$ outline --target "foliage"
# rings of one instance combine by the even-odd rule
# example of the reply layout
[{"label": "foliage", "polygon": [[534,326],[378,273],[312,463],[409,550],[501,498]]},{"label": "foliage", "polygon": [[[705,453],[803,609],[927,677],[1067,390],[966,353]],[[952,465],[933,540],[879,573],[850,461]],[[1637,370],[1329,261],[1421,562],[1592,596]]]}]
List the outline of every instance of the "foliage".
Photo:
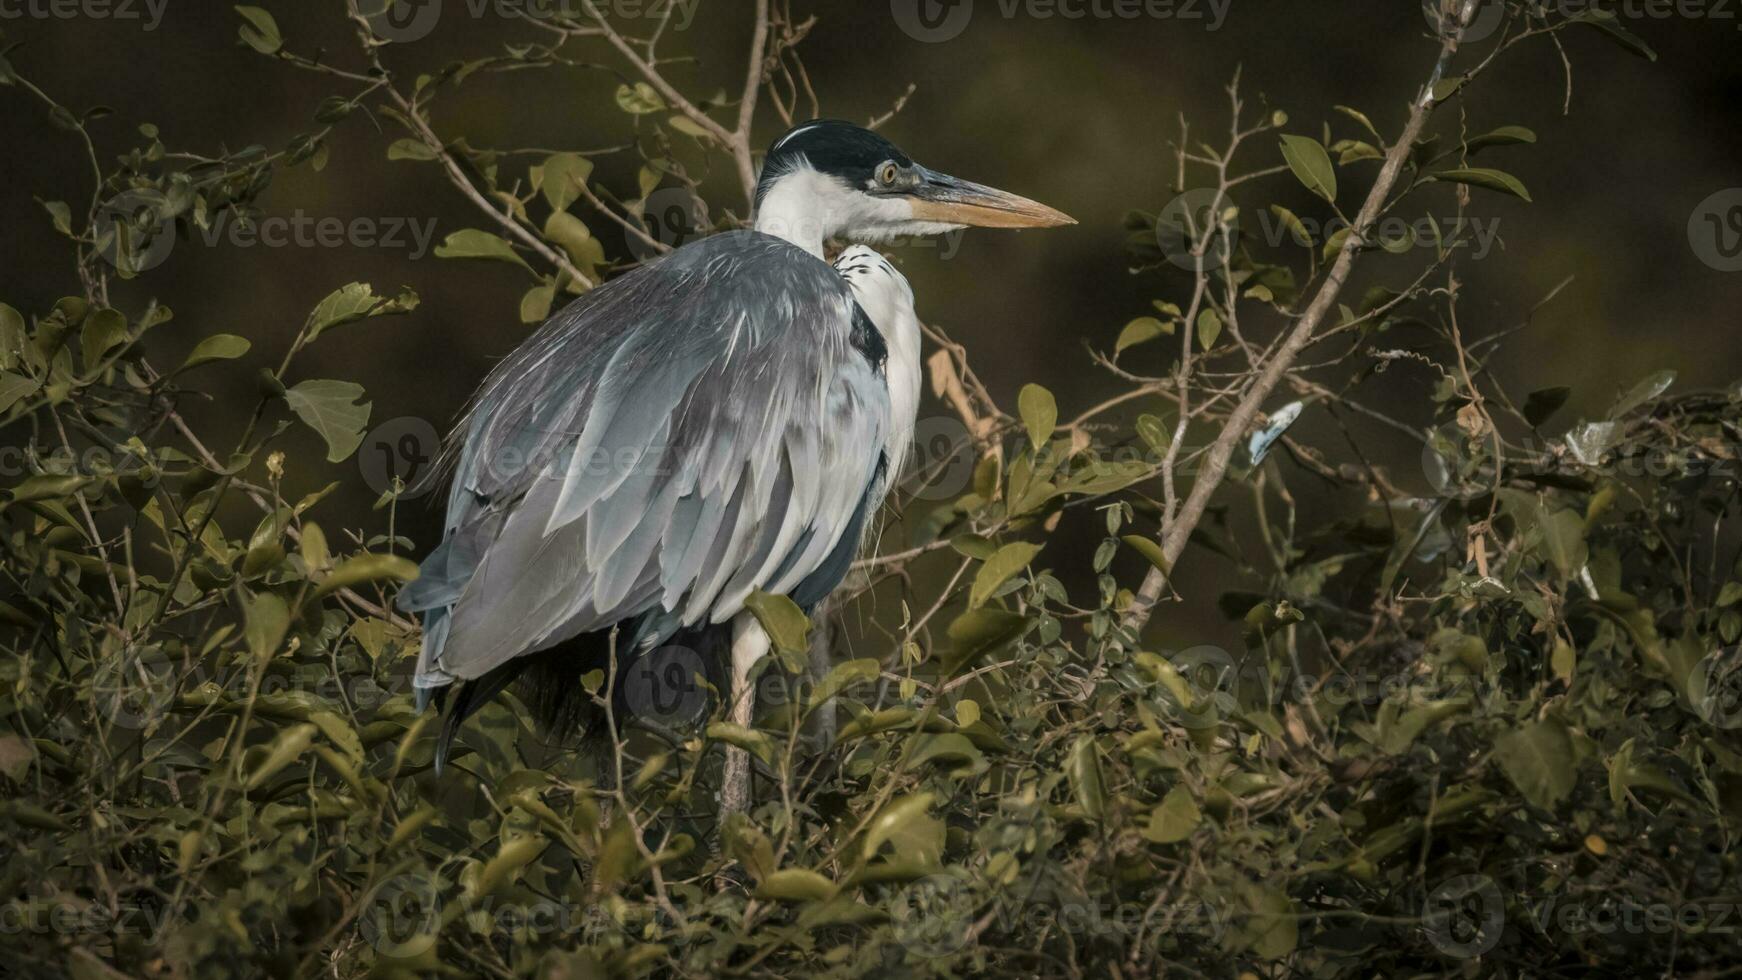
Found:
[{"label": "foliage", "polygon": [[[843,603],[814,625],[778,596],[755,601],[782,648],[763,665],[757,726],[730,726],[716,698],[633,725],[592,754],[545,743],[511,695],[481,712],[442,778],[431,773],[434,715],[415,712],[406,681],[417,628],[390,612],[394,585],[416,573],[386,493],[369,529],[339,530],[317,494],[285,496],[286,468],[326,471],[280,450],[292,425],[311,427],[337,462],[354,453],[371,411],[361,386],[296,371],[303,348],[417,303],[352,282],[318,303],[274,368],[254,370],[260,397],[234,446],[214,450],[178,408],[222,370],[248,376],[249,340],[213,332],[173,371],[152,368],[152,329],[171,315],[156,303],[133,315],[109,305],[110,278],[148,275],[153,236],[248,211],[284,167],[321,164],[337,123],[370,101],[413,134],[384,148],[386,158],[442,168],[495,228],[451,235],[445,256],[510,261],[532,276],[524,317],[669,244],[634,222],[683,152],[748,161],[749,117],[723,99],[675,102],[648,42],[626,42],[601,18],[539,22],[544,42],[422,76],[404,92],[361,13],[366,69],[295,53],[267,10],[241,7],[241,39],[263,54],[358,87],[320,107],[321,127],[274,154],[255,147],[215,158],[165,149],[153,130],[110,171],[99,165],[91,127],[0,61],[0,78],[81,139],[100,178],[86,214],[46,207],[75,248],[81,294],[39,311],[0,306],[0,410],[26,464],[0,502],[5,592],[0,608],[0,828],[8,967],[30,976],[793,975],[1366,975],[1716,969],[1732,962],[1739,879],[1731,844],[1742,809],[1737,457],[1742,391],[1670,394],[1673,375],[1649,376],[1606,417],[1544,435],[1568,392],[1546,388],[1517,403],[1488,374],[1506,329],[1466,342],[1456,303],[1457,233],[1427,242],[1427,269],[1379,277],[1359,303],[1338,301],[1349,264],[1385,246],[1345,230],[1317,235],[1281,201],[1335,203],[1372,178],[1387,214],[1412,195],[1529,194],[1509,175],[1465,158],[1529,140],[1519,128],[1387,140],[1363,112],[1343,107],[1318,139],[1277,111],[1246,121],[1235,88],[1233,146],[1180,151],[1179,163],[1217,176],[1213,202],[1167,232],[1168,215],[1133,214],[1134,254],[1167,293],[1189,271],[1190,289],[1108,336],[1109,401],[1073,414],[1037,383],[1001,412],[948,336],[933,330],[932,388],[959,420],[957,444],[923,457],[896,543],[861,564],[854,587],[902,613],[845,653]],[[640,80],[613,93],[623,111],[651,121],[636,206],[614,211],[578,153],[541,155],[523,183],[506,156],[435,135],[428,114],[436,94],[498,69],[563,68],[570,43],[620,40]],[[1300,415],[1374,417],[1354,394],[1381,371],[1420,371],[1437,427],[1417,437],[1432,490],[1411,494],[1359,457],[1337,462],[1287,431]],[[1174,574],[1189,539],[1194,563],[1228,558],[1248,584],[1219,598],[1244,645],[1166,649],[1149,612],[1211,599]],[[1240,409],[1299,322],[1330,363],[1279,369],[1304,402],[1257,418]],[[749,749],[758,762],[757,807],[720,825],[712,802],[723,744]],[[1290,241],[1234,243],[1235,194],[1274,190]],[[791,80],[802,26],[780,11],[762,20],[752,64]],[[626,230],[631,258],[615,262],[570,208],[585,199]],[[1494,53],[1571,25],[1522,9]],[[682,700],[702,690],[683,660],[643,682]],[[1338,497],[1347,517],[1298,520],[1306,486]],[[1488,62],[1448,81],[1437,68],[1429,94],[1454,99]],[[1071,534],[1100,540],[1089,569],[1067,566]],[[1180,345],[1166,374],[1143,375],[1165,337]],[[116,222],[102,204],[120,193],[146,203]],[[609,711],[618,679],[581,678]],[[1241,147],[1261,161],[1250,181],[1230,168]],[[1194,487],[1226,491],[1193,516]],[[973,462],[966,486],[946,482],[963,455]],[[813,672],[805,644],[832,656]]]}]

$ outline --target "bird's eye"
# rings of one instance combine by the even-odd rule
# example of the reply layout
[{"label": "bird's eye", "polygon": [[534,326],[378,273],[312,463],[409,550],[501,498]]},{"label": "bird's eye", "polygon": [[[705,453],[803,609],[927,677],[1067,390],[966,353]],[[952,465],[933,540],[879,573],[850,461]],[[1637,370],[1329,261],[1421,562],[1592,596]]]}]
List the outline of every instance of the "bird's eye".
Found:
[{"label": "bird's eye", "polygon": [[878,181],[885,187],[892,186],[899,175],[899,168],[894,162],[887,162],[879,169],[878,176]]}]

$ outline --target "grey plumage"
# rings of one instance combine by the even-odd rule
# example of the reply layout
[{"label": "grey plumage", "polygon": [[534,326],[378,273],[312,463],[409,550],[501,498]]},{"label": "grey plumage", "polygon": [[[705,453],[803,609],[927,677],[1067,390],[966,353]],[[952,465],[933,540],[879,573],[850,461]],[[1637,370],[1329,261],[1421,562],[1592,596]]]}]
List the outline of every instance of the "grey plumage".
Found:
[{"label": "grey plumage", "polygon": [[422,577],[401,593],[400,606],[425,616],[425,640],[415,680],[422,700],[430,689],[481,676],[513,659],[590,632],[626,623],[625,650],[658,644],[683,628],[727,622],[754,588],[793,595],[806,605],[821,600],[844,576],[870,511],[881,500],[890,409],[881,363],[866,352],[853,291],[827,263],[783,240],[755,232],[731,232],[700,241],[591,291],[557,314],[491,373],[463,424],[464,441],[455,464],[444,543],[424,562]]}]

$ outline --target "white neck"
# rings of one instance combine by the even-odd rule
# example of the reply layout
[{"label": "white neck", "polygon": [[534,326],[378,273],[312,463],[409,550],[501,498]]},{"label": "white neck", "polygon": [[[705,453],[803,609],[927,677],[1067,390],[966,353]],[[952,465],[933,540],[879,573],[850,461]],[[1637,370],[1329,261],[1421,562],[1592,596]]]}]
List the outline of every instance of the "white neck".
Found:
[{"label": "white neck", "polygon": [[761,202],[754,221],[755,230],[781,238],[822,259],[824,242],[836,232],[840,213],[829,204],[851,193],[838,180],[806,167],[778,177]]}]

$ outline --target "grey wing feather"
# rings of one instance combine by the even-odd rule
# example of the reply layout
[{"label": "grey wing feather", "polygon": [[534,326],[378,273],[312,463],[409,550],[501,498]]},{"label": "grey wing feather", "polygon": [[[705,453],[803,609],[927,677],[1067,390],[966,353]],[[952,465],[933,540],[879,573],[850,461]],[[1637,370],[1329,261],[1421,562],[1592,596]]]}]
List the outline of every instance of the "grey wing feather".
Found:
[{"label": "grey wing feather", "polygon": [[854,294],[828,265],[784,241],[750,231],[704,239],[589,293],[560,313],[493,371],[470,414],[451,492],[446,537],[400,600],[404,608],[426,613],[426,643],[419,667],[420,688],[477,677],[496,665],[582,633],[633,619],[642,626],[634,641],[652,643],[682,627],[729,619],[753,590],[815,593],[823,576],[838,582],[880,493],[882,451],[889,424],[888,389],[880,370],[853,347]]}]

